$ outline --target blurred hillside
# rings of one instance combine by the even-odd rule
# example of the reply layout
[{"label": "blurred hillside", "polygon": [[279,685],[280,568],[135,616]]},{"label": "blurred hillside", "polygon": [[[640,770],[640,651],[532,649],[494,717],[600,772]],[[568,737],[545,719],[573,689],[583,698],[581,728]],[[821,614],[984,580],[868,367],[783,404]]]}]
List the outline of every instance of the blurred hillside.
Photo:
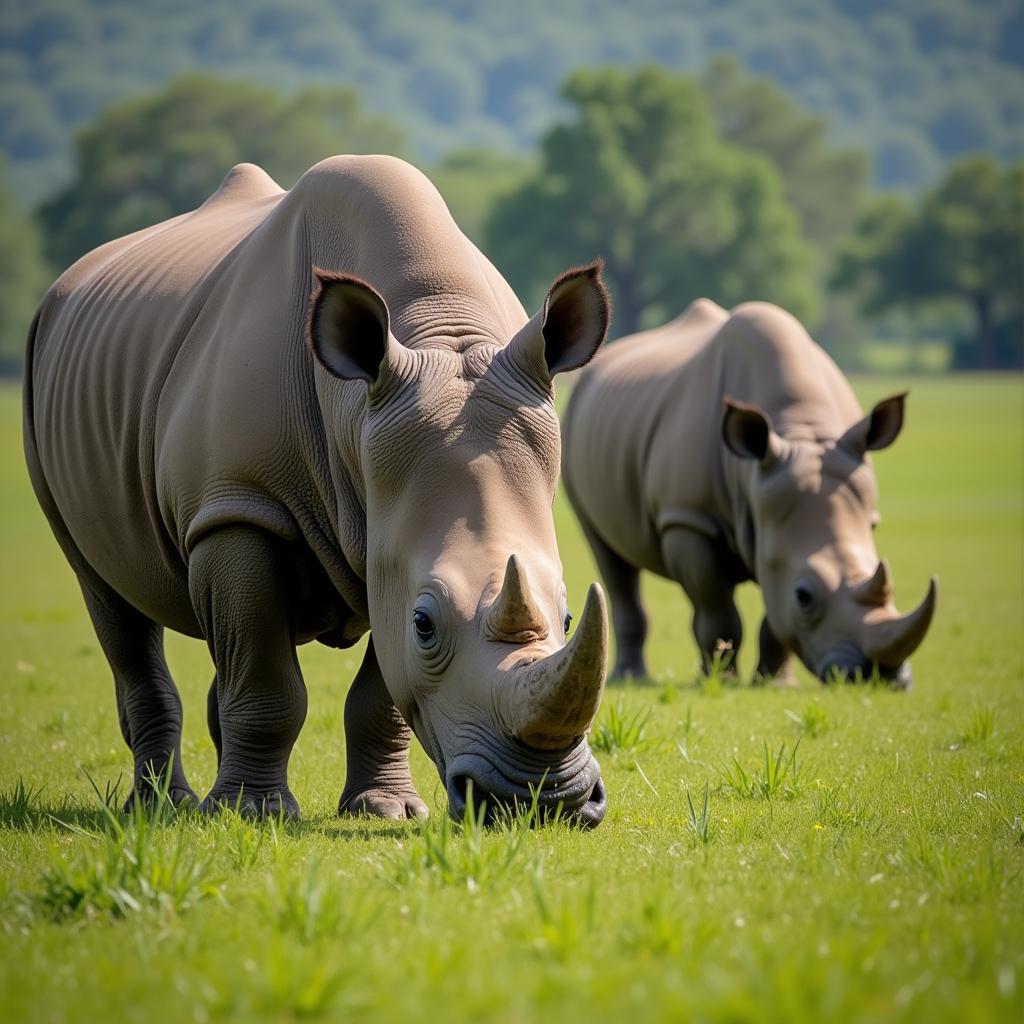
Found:
[{"label": "blurred hillside", "polygon": [[875,185],[915,190],[936,180],[952,157],[982,150],[1007,160],[1024,155],[1024,5],[1017,0],[809,0],[585,0],[497,2],[490,0],[392,0],[235,0],[229,5],[200,0],[34,0],[22,3],[0,4],[0,147],[7,156],[10,187],[25,208],[70,180],[73,134],[113,103],[158,89],[181,72],[199,70],[260,83],[291,94],[311,85],[356,87],[369,112],[386,115],[406,133],[413,156],[432,163],[454,148],[530,150],[561,111],[558,86],[576,66],[654,62],[673,70],[700,71],[716,53],[727,53],[780,84],[805,109],[828,116],[833,144],[867,147],[873,159]]}]

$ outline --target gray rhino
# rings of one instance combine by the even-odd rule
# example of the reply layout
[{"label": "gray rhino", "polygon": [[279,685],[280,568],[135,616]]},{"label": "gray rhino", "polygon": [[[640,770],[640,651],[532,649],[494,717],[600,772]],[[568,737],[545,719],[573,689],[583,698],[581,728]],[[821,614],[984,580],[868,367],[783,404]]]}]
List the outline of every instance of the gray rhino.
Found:
[{"label": "gray rhino", "polygon": [[218,774],[202,809],[239,802],[248,813],[298,815],[286,769],[308,705],[295,646],[311,640],[346,648],[369,630],[371,638],[346,703],[347,778],[338,809],[399,818],[427,813],[409,773],[410,727],[437,766],[454,815],[462,814],[470,787],[491,806],[514,804],[542,785],[539,801],[595,826],[606,812],[606,793],[585,736],[602,695],[607,643],[603,593],[593,584],[572,638],[551,509],[561,453],[551,377],[587,362],[605,337],[610,309],[597,265],[571,270],[555,281],[539,313],[529,320],[504,279],[457,228],[439,194],[421,173],[394,157],[335,157],[315,165],[287,193],[252,164],[235,167],[215,194],[197,210],[112,242],[81,258],[46,294],[30,332],[25,381],[25,446],[34,489],[81,589],[114,677],[121,729],[135,759],[135,797],[146,797],[145,777],[170,769],[172,798],[194,800],[180,758],[181,704],[161,650],[163,627],[207,640],[217,672],[208,699],[208,725],[218,753]]},{"label": "gray rhino", "polygon": [[762,590],[765,608],[755,679],[787,676],[790,651],[821,679],[877,672],[897,686],[910,685],[909,657],[925,636],[937,602],[934,578],[922,605],[903,618],[895,611],[890,570],[877,556],[871,529],[878,522],[876,481],[868,452],[890,446],[903,426],[905,393],[881,401],[865,417],[842,373],[793,316],[767,303],[748,303],[728,312],[708,300],[697,300],[673,322],[608,346],[579,376],[563,420],[563,480],[608,588],[617,643],[616,676],[643,676],[646,620],[639,596],[639,569],[678,581],[694,606],[693,630],[706,668],[717,658],[727,666],[740,646],[743,631],[732,593],[739,583],[753,578]]}]

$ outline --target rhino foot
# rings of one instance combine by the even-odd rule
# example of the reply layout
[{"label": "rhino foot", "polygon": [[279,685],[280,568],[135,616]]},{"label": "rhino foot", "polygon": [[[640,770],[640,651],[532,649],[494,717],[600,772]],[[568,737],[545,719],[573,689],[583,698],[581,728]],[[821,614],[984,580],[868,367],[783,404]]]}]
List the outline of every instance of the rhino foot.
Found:
[{"label": "rhino foot", "polygon": [[[136,805],[140,804],[147,809],[151,808],[155,803],[157,792],[150,783],[137,783],[128,796],[123,806],[123,812],[127,814],[132,813]],[[196,793],[187,785],[170,787],[167,792],[167,796],[171,804],[176,808],[185,805],[199,805],[199,799]]]},{"label": "rhino foot", "polygon": [[201,813],[213,815],[226,810],[237,810],[240,815],[246,818],[262,820],[282,817],[286,820],[294,821],[300,819],[300,809],[297,801],[288,789],[266,793],[258,793],[244,790],[218,790],[214,789],[202,802],[199,807]]},{"label": "rhino foot", "polygon": [[364,815],[397,820],[425,818],[429,816],[428,807],[415,789],[410,786],[409,788],[391,789],[377,787],[351,791],[347,787],[340,798],[338,811],[339,815]]}]

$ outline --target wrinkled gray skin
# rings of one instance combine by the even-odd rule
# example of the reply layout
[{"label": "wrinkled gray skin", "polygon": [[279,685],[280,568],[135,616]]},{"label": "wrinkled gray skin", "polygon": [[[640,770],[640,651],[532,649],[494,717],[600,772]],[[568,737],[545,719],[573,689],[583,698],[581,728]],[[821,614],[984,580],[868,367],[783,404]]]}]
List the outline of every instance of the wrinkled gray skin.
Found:
[{"label": "wrinkled gray skin", "polygon": [[345,706],[348,774],[338,809],[401,818],[427,813],[409,773],[410,725],[439,769],[453,814],[461,814],[470,785],[493,806],[526,798],[544,780],[541,800],[595,826],[604,815],[606,795],[585,737],[603,689],[607,643],[603,595],[595,583],[568,644],[566,595],[550,511],[561,454],[551,375],[586,363],[606,335],[609,305],[596,266],[566,273],[552,288],[541,312],[529,321],[505,281],[458,230],[434,187],[410,165],[387,157],[337,157],[317,164],[287,193],[252,165],[239,165],[201,209],[96,249],[64,274],[43,300],[30,336],[25,389],[25,442],[31,481],[75,574],[114,675],[121,729],[135,759],[135,795],[146,796],[145,777],[172,762],[172,796],[193,800],[180,757],[181,705],[162,654],[163,627],[207,640],[217,670],[207,710],[220,768],[204,809],[237,802],[250,813],[299,813],[287,781],[288,757],[306,714],[306,696],[295,645],[312,640],[344,648],[370,630],[370,642]]},{"label": "wrinkled gray skin", "polygon": [[896,612],[888,567],[877,555],[871,531],[878,521],[876,480],[868,453],[891,445],[903,425],[904,394],[883,400],[865,417],[842,373],[791,315],[766,303],[748,303],[728,312],[711,302],[699,299],[671,324],[609,345],[580,375],[563,421],[563,479],[609,590],[617,643],[616,676],[646,676],[643,652],[647,623],[638,593],[641,568],[678,581],[694,606],[693,629],[706,669],[716,658],[728,668],[742,641],[741,621],[734,602],[734,587],[751,578],[761,586],[765,608],[755,680],[788,676],[791,651],[819,678],[868,676],[875,670],[898,686],[910,685],[909,657],[927,631],[937,599],[934,578],[922,606],[904,618]]}]

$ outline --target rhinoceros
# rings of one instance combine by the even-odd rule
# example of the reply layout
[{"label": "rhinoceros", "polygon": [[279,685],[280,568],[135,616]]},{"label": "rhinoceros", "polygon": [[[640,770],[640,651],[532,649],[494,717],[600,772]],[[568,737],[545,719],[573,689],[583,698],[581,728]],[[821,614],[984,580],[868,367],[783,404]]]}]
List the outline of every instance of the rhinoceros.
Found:
[{"label": "rhinoceros", "polygon": [[342,649],[371,634],[346,703],[347,777],[338,809],[401,818],[427,813],[409,771],[410,728],[426,749],[445,785],[451,814],[462,814],[470,788],[493,809],[532,797],[592,827],[607,809],[604,786],[586,737],[604,685],[607,643],[603,592],[592,584],[573,636],[551,510],[561,451],[551,376],[586,363],[606,336],[610,308],[598,264],[569,270],[554,283],[531,320],[503,278],[457,227],[439,194],[421,173],[397,158],[341,156],[316,164],[287,192],[254,165],[238,165],[199,209],[104,245],[79,260],[47,292],[31,329],[25,376],[25,443],[32,485],[74,573],[114,677],[121,730],[135,760],[133,799],[146,798],[146,779],[163,772],[174,800],[195,800],[180,759],[181,703],[163,656],[164,627],[207,641],[215,667],[206,715],[219,760],[216,780],[201,809],[238,804],[247,814],[299,814],[288,783],[288,760],[308,707],[295,645],[314,640]]},{"label": "rhinoceros", "polygon": [[742,640],[742,626],[734,600],[734,587],[751,578],[761,587],[765,608],[755,680],[791,680],[791,651],[820,679],[872,675],[876,670],[896,687],[910,685],[909,657],[927,632],[937,602],[934,577],[922,605],[902,618],[894,607],[890,568],[877,557],[872,530],[878,521],[876,479],[868,453],[891,445],[903,426],[905,393],[886,398],[864,416],[843,373],[793,316],[770,303],[748,302],[729,312],[709,300],[696,300],[672,323],[613,343],[580,373],[563,420],[563,480],[610,595],[617,648],[614,676],[646,676],[643,648],[648,624],[639,596],[638,571],[646,570],[680,583],[693,606],[693,630],[705,669],[716,662],[729,670]]}]

